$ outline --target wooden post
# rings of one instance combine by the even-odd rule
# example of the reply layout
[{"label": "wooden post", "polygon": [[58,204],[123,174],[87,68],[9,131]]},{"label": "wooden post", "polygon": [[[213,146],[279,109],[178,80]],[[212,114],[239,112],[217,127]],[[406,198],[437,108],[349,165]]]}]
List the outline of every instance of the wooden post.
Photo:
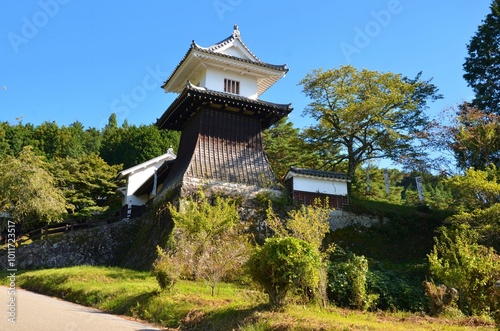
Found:
[{"label": "wooden post", "polygon": [[[48,233],[48,224],[44,224],[46,225],[41,229],[42,234],[41,232],[41,239],[43,239],[47,237]],[[44,234],[45,232],[45,236]]]}]

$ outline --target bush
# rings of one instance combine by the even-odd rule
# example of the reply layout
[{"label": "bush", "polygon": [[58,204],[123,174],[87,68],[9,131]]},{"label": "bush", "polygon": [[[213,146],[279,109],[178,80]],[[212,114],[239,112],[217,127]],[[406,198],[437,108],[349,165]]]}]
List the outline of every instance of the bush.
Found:
[{"label": "bush", "polygon": [[425,296],[423,295],[420,278],[416,277],[418,279],[408,278],[407,272],[401,271],[387,270],[380,266],[376,266],[367,273],[367,291],[371,294],[377,294],[379,297],[377,301],[376,308],[381,310],[398,311],[408,311],[417,312],[425,310]]},{"label": "bush", "polygon": [[170,290],[175,284],[179,279],[181,271],[181,267],[179,262],[175,260],[175,257],[169,253],[157,246],[158,256],[156,260],[153,265],[153,270],[152,272],[156,279],[159,285],[162,290]]},{"label": "bush", "polygon": [[431,273],[448,286],[456,288],[459,292],[460,296],[459,305],[461,310],[466,314],[480,315],[487,314],[495,310],[496,298],[492,294],[495,290],[495,286],[496,280],[500,278],[500,256],[496,254],[493,248],[484,246],[477,243],[478,235],[475,231],[466,226],[462,225],[452,230],[445,228],[441,229],[440,237],[435,239],[436,243],[433,250],[428,256]]},{"label": "bush", "polygon": [[282,238],[268,238],[262,247],[256,248],[247,263],[247,269],[252,279],[263,288],[264,292],[269,295],[269,303],[276,308],[284,307],[286,296],[289,290],[298,289],[311,289],[316,288],[319,282],[319,271],[322,266],[320,254],[317,249],[310,244],[302,240],[290,237]]},{"label": "bush", "polygon": [[368,261],[364,256],[358,256],[351,254],[346,261],[340,262],[332,263],[329,269],[329,286],[331,299],[339,306],[365,310],[375,307],[379,294],[368,294],[367,289]]}]

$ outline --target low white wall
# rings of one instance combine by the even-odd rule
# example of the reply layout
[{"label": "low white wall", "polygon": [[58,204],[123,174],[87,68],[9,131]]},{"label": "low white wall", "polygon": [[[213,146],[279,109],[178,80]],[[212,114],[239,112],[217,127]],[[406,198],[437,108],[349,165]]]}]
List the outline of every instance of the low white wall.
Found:
[{"label": "low white wall", "polygon": [[330,180],[323,180],[314,178],[310,178],[294,177],[293,182],[293,189],[297,191],[316,192],[325,194],[340,195],[347,195],[347,183],[342,181]]}]

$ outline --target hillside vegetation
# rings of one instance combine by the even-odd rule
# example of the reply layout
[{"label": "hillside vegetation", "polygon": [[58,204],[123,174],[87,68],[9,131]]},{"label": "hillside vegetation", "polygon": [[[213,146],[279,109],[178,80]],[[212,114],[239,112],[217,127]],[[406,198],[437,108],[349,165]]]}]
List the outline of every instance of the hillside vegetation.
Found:
[{"label": "hillside vegetation", "polygon": [[[315,305],[290,304],[287,308],[279,312],[268,309],[266,296],[257,289],[244,285],[221,283],[213,297],[209,288],[204,282],[182,281],[171,291],[161,291],[155,279],[150,272],[140,272],[127,269],[83,266],[79,267],[23,272],[18,278],[18,284],[24,288],[107,311],[112,313],[126,315],[173,329],[190,330],[314,330],[440,330],[493,330],[492,324],[476,318],[439,319],[406,313],[367,313],[331,307],[321,308]],[[1,277],[5,286],[6,277]]]}]

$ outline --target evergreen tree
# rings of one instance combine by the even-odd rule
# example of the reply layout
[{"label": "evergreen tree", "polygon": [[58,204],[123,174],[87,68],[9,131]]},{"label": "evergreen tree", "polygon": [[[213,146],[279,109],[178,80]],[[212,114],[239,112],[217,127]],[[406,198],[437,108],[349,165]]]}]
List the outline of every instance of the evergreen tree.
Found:
[{"label": "evergreen tree", "polygon": [[180,138],[179,132],[165,130],[161,131],[154,125],[142,125],[140,126],[130,125],[126,122],[119,128],[116,122],[116,115],[112,114],[109,119],[108,123],[103,130],[102,137],[100,155],[108,164],[113,165],[122,164],[124,169],[126,169],[163,154],[171,147],[177,148]]},{"label": "evergreen tree", "polygon": [[35,127],[31,124],[23,124],[20,122],[17,124],[12,126],[7,124],[5,127],[5,141],[10,145],[9,151],[5,151],[7,155],[18,156],[21,152],[25,146],[32,145],[33,147],[35,140],[34,135]]},{"label": "evergreen tree", "polygon": [[489,13],[478,28],[478,30],[471,40],[467,47],[469,54],[463,66],[465,71],[464,77],[470,87],[472,87],[475,93],[474,105],[482,110],[500,115],[500,0],[493,0],[491,6],[491,13]]},{"label": "evergreen tree", "polygon": [[38,153],[46,157],[51,160],[60,155],[63,148],[61,141],[61,131],[59,127],[55,121],[49,122],[45,121],[40,125],[35,128],[34,133],[34,146]]},{"label": "evergreen tree", "polygon": [[90,217],[95,213],[102,213],[119,206],[119,199],[117,196],[118,183],[115,178],[121,167],[119,166],[110,166],[101,158],[95,154],[90,154],[75,158],[57,158],[51,165],[51,170],[55,177],[57,184],[61,189],[69,205],[73,206],[71,212],[71,217]]},{"label": "evergreen tree", "polygon": [[317,168],[321,167],[319,154],[312,149],[308,148],[299,133],[299,129],[293,127],[293,123],[289,122],[284,118],[267,130],[262,133],[264,149],[270,163],[272,169],[278,178],[283,178],[291,166],[309,168],[307,167]]}]

